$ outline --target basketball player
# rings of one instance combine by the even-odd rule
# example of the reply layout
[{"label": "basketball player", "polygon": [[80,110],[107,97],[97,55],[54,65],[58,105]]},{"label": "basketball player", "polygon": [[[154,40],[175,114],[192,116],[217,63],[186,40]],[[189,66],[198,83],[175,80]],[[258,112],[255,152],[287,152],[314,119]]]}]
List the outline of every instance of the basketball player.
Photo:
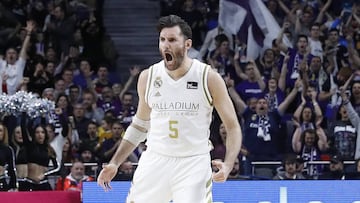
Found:
[{"label": "basketball player", "polygon": [[[147,149],[142,155],[135,173],[130,191],[127,198],[127,203],[168,203],[171,199],[175,203],[203,203],[212,202],[212,181],[221,182],[226,180],[233,167],[241,146],[242,136],[238,120],[232,103],[227,91],[223,79],[207,65],[187,56],[188,51],[192,45],[192,31],[188,24],[177,16],[172,15],[160,18],[158,26],[159,33],[159,47],[163,60],[141,73],[138,83],[139,104],[137,112],[127,130],[121,143],[109,164],[104,166],[98,177],[98,184],[103,187],[105,191],[111,188],[109,183],[116,174],[120,165],[136,147],[139,143],[147,139]],[[212,174],[211,168],[209,137],[209,127],[212,116],[213,106],[217,110],[227,130],[226,155],[224,162],[214,160],[212,164],[219,169],[216,173]]]}]

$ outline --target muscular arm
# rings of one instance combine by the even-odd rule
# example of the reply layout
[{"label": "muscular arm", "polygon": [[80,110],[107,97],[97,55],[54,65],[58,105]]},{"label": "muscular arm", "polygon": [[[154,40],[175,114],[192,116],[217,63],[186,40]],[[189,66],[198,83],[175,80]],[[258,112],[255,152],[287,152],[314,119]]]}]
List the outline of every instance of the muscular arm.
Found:
[{"label": "muscular arm", "polygon": [[[144,70],[140,75],[139,78],[137,88],[139,100],[138,107],[136,114],[136,115],[139,119],[148,121],[150,118],[150,113],[151,109],[149,108],[145,102],[145,92],[148,73],[148,70]],[[123,163],[134,150],[137,146],[136,146],[125,139],[123,139],[120,144],[117,150],[112,158],[110,162],[110,164],[114,164],[118,167]],[[141,131],[145,131],[138,126],[132,123],[131,125]]]},{"label": "muscular arm", "polygon": [[227,167],[229,167],[230,172],[237,157],[239,153],[242,141],[242,135],[238,119],[237,118],[235,110],[226,88],[224,80],[222,79],[220,75],[211,70],[210,69],[208,80],[209,89],[211,94],[213,98],[213,104],[219,114],[221,119],[225,126],[227,132],[226,147],[226,153],[224,162]]}]

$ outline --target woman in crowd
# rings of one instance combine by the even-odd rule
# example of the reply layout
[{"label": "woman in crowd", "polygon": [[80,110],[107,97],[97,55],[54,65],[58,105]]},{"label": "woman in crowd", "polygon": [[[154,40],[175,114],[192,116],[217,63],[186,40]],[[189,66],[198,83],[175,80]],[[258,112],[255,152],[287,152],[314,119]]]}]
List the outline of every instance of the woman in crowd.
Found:
[{"label": "woman in crowd", "polygon": [[[16,190],[16,175],[15,170],[16,170],[14,165],[15,159],[14,153],[8,142],[8,132],[6,127],[2,124],[0,124],[0,191]],[[9,184],[7,183],[5,175],[5,170],[7,170],[10,180]]]},{"label": "woman in crowd", "polygon": [[15,128],[12,134],[12,146],[14,150],[15,156],[15,161],[16,173],[18,184],[18,190],[20,191],[24,191],[25,189],[25,179],[27,176],[28,169],[27,164],[28,164],[27,159],[27,154],[26,149],[24,146],[21,127],[20,125],[16,127]]},{"label": "woman in crowd", "polygon": [[[21,119],[21,126],[23,141],[26,148],[27,157],[28,161],[28,171],[26,179],[26,186],[25,190],[30,191],[48,190],[52,190],[52,188],[48,181],[46,176],[58,171],[60,167],[56,159],[56,154],[54,150],[49,143],[49,138],[47,134],[46,128],[41,124],[36,126],[32,129],[32,120],[26,118],[27,116],[24,112]],[[48,170],[50,159],[52,163],[54,168],[53,170]],[[27,131],[27,129],[30,133],[30,137]],[[28,124],[27,124],[26,120],[29,120]]]},{"label": "woman in crowd", "polygon": [[304,162],[304,170],[306,171],[306,175],[310,177],[316,178],[320,174],[322,166],[318,165],[308,165],[307,162],[317,161],[321,160],[321,154],[324,149],[323,150],[323,145],[321,140],[315,129],[309,129],[311,128],[304,130],[300,135],[299,137],[299,134],[294,134],[292,141],[293,149],[295,153],[298,153]]},{"label": "woman in crowd", "polygon": [[73,110],[68,96],[65,94],[59,94],[57,98],[56,97],[56,101],[55,103],[57,108],[61,108],[62,112],[62,114],[66,117],[67,117],[71,114]]}]

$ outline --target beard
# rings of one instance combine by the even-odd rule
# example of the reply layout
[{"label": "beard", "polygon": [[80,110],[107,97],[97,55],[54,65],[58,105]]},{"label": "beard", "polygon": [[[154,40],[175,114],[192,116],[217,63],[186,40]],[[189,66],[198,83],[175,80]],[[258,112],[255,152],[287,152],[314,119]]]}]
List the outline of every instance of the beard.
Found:
[{"label": "beard", "polygon": [[163,51],[159,50],[163,58],[165,67],[169,70],[171,71],[175,70],[179,68],[183,62],[185,57],[185,47],[177,49],[176,50],[172,52],[167,50]]}]

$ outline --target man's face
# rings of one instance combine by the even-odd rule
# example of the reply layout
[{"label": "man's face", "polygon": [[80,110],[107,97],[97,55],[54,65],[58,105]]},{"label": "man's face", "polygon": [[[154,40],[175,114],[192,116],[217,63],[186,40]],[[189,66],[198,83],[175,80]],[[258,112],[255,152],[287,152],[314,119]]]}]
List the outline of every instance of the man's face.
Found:
[{"label": "man's face", "polygon": [[123,101],[122,101],[124,106],[128,106],[132,105],[132,95],[127,94],[123,96]]},{"label": "man's face", "polygon": [[107,79],[108,73],[108,71],[106,67],[99,67],[98,71],[98,75],[99,79]]},{"label": "man's face", "polygon": [[68,70],[64,71],[64,72],[62,76],[63,80],[67,83],[70,84],[73,80],[73,72],[69,70]]},{"label": "man's face", "polygon": [[175,26],[170,28],[165,28],[161,30],[159,38],[159,49],[160,53],[164,60],[166,68],[171,71],[178,69],[183,62],[184,58],[187,53],[187,48],[188,50],[191,46],[191,40],[189,39],[185,39],[183,35],[179,26]]},{"label": "man's face", "polygon": [[88,125],[87,131],[88,135],[92,136],[96,136],[97,130],[97,126],[95,124],[91,123]]},{"label": "man's face", "polygon": [[296,162],[286,162],[285,165],[285,171],[290,174],[293,175],[296,173],[296,167],[297,169],[296,165]]},{"label": "man's face", "polygon": [[245,74],[250,78],[254,78],[255,76],[255,70],[254,65],[250,64],[248,64],[245,69]]},{"label": "man's face", "polygon": [[297,46],[299,51],[306,51],[306,49],[308,45],[307,39],[305,37],[301,37],[298,39]]},{"label": "man's face", "polygon": [[71,173],[72,177],[76,180],[80,180],[84,177],[85,173],[85,168],[83,164],[79,162],[75,162],[77,163],[74,163],[71,169]]},{"label": "man's face", "polygon": [[312,38],[318,39],[320,35],[320,27],[316,25],[315,25],[311,27],[311,33],[310,33]]},{"label": "man's face", "polygon": [[316,135],[312,133],[306,133],[305,135],[304,142],[305,140],[305,145],[308,146],[314,146],[315,144]]},{"label": "man's face", "polygon": [[268,82],[269,91],[273,92],[276,91],[277,87],[277,81],[274,79],[270,79]]},{"label": "man's face", "polygon": [[83,96],[83,104],[85,108],[87,108],[91,107],[92,103],[93,105],[94,99],[93,95],[89,93],[85,93]]},{"label": "man's face", "polygon": [[87,150],[86,150],[81,153],[81,157],[84,162],[90,162],[92,158],[92,154],[91,151]]},{"label": "man's face", "polygon": [[69,98],[73,101],[77,100],[80,94],[80,90],[77,88],[70,88],[69,93]]},{"label": "man's face", "polygon": [[329,34],[328,38],[330,42],[335,43],[339,42],[338,41],[339,36],[337,31],[331,31]]},{"label": "man's face", "polygon": [[15,63],[17,59],[18,55],[16,50],[12,48],[9,48],[6,52],[6,61],[7,63],[12,65],[15,64]]},{"label": "man's face", "polygon": [[76,104],[74,107],[74,115],[76,118],[80,118],[84,117],[85,112],[84,107],[80,104]]},{"label": "man's face", "polygon": [[103,100],[107,101],[111,101],[113,97],[113,93],[112,88],[108,87],[104,87],[102,90],[102,96]]},{"label": "man's face", "polygon": [[55,18],[59,20],[62,19],[63,15],[63,12],[59,6],[54,9],[54,14]]},{"label": "man's face", "polygon": [[124,130],[123,126],[121,124],[115,123],[112,125],[112,133],[114,138],[120,138],[122,133]]},{"label": "man's face", "polygon": [[320,71],[321,67],[321,58],[319,57],[313,57],[311,60],[310,66],[311,70],[317,73]]},{"label": "man's face", "polygon": [[256,107],[256,110],[257,114],[262,115],[266,115],[266,114],[268,111],[268,105],[267,101],[263,98],[259,99],[258,99]]}]

